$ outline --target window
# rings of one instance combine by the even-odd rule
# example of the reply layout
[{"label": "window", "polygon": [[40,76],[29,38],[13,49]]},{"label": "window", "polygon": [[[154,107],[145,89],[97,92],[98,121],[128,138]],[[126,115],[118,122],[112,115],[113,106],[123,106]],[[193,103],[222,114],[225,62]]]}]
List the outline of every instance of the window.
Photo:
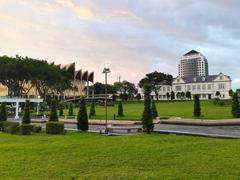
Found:
[{"label": "window", "polygon": [[175,89],[177,91],[181,91],[181,86],[176,86]]},{"label": "window", "polygon": [[190,91],[191,90],[191,86],[189,85],[187,85],[187,90]]},{"label": "window", "polygon": [[208,90],[211,90],[211,84],[208,84]]},{"label": "window", "polygon": [[218,87],[219,90],[224,90],[225,88],[225,84],[219,84]]},{"label": "window", "polygon": [[196,90],[196,85],[192,85],[192,90]]},{"label": "window", "polygon": [[163,91],[167,90],[165,89],[167,88],[163,87]]},{"label": "window", "polygon": [[167,90],[168,91],[170,91],[170,87],[168,85]]},{"label": "window", "polygon": [[206,95],[204,94],[203,93],[202,98],[206,98]]},{"label": "window", "polygon": [[202,90],[206,90],[206,85],[204,83],[202,86]]},{"label": "window", "polygon": [[200,90],[201,90],[201,85],[197,85],[197,89]]}]

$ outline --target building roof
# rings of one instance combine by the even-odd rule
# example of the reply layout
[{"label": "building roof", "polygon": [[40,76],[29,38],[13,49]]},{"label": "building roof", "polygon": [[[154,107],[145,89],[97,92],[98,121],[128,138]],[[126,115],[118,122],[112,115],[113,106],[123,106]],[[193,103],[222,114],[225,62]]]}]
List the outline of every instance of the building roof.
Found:
[{"label": "building roof", "polygon": [[182,77],[183,80],[187,83],[192,83],[207,82],[213,82],[214,80],[218,75],[210,75],[208,76],[204,76],[190,77]]},{"label": "building roof", "polygon": [[187,53],[182,56],[185,56],[196,54],[199,54],[199,52],[195,50],[192,50]]}]

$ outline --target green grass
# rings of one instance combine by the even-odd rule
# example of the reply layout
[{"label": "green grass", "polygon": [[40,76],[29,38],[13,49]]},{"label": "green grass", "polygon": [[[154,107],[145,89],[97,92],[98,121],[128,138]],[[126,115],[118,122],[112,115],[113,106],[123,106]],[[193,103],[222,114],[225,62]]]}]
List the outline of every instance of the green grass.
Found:
[{"label": "green grass", "polygon": [[141,135],[110,137],[90,133],[68,132],[68,135],[49,135],[41,134],[39,135],[25,136],[12,135],[0,133],[0,179],[115,179],[213,179],[238,179],[240,175],[240,155],[239,151],[240,147],[240,140],[235,140],[213,139],[209,138],[197,137],[153,134],[149,135],[139,134]]},{"label": "green grass", "polygon": [[[176,101],[172,102],[166,101],[167,102],[162,101],[160,102],[156,102],[156,106],[158,110],[160,116],[175,116],[185,118],[193,118],[193,101]],[[202,118],[205,119],[227,119],[232,118],[231,112],[231,108],[229,105],[223,106],[217,106],[213,105],[212,101],[201,101],[202,114]],[[125,116],[120,118],[118,116],[118,119],[132,120],[140,120],[142,115],[143,109],[143,102],[123,102],[123,107]],[[95,119],[104,119],[105,117],[105,110],[104,106],[96,106],[96,110],[97,116],[91,118]],[[113,119],[114,114],[117,114],[117,105],[113,106],[115,107],[108,107],[108,117],[109,119]],[[74,108],[74,114],[77,115],[78,109]],[[64,110],[65,114],[67,115],[68,110]]]}]

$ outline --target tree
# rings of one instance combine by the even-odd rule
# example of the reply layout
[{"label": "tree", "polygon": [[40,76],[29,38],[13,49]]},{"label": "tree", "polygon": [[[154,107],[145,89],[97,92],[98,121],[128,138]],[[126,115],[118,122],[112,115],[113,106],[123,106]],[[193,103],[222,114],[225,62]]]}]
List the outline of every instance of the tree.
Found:
[{"label": "tree", "polygon": [[191,99],[191,93],[192,92],[188,91],[186,93],[186,98]]},{"label": "tree", "polygon": [[219,91],[218,92],[217,90],[215,95],[219,98],[221,95]]},{"label": "tree", "polygon": [[122,102],[123,101],[119,100],[118,105],[118,116],[120,117],[124,116],[123,111],[123,107]]},{"label": "tree", "polygon": [[144,84],[150,84],[152,89],[150,90],[153,91],[154,91],[157,101],[159,97],[158,94],[158,92],[160,89],[162,85],[170,85],[172,81],[172,75],[166,74],[159,72],[156,71],[148,74],[146,74],[146,77],[140,80],[139,84],[138,84],[140,88],[143,88]]},{"label": "tree", "polygon": [[151,88],[152,88],[150,84],[146,84],[145,86],[144,84],[144,109],[142,117],[143,131],[149,133],[151,133],[152,132],[154,127],[153,122],[152,116],[151,103],[151,98],[150,96],[151,92]]},{"label": "tree", "polygon": [[73,116],[73,104],[71,102],[69,105],[68,116]]},{"label": "tree", "polygon": [[22,121],[23,124],[30,124],[31,123],[30,112],[30,101],[28,100],[27,99],[25,105],[24,109],[24,113]]},{"label": "tree", "polygon": [[181,99],[185,99],[185,93],[183,92],[182,91],[180,97],[181,95]]},{"label": "tree", "polygon": [[134,97],[134,95],[136,95],[138,91],[134,83],[132,83],[128,81],[125,80],[121,82],[116,82],[114,83],[114,87],[116,88],[118,92],[123,94],[127,94],[127,97],[131,99],[135,98]]},{"label": "tree", "polygon": [[168,91],[166,94],[168,100],[169,100],[171,95],[170,94]]},{"label": "tree", "polygon": [[176,95],[177,99],[180,99],[181,97],[181,93],[179,92],[178,91]]},{"label": "tree", "polygon": [[[94,84],[94,87],[93,85],[89,87],[90,92],[91,91],[94,90],[94,93],[97,94],[105,94],[105,84],[103,84],[99,82],[98,82]],[[107,87],[107,92],[110,94],[116,94],[117,92],[117,90],[115,86],[108,84]]]},{"label": "tree", "polygon": [[229,95],[232,99],[234,93],[232,89],[230,89],[229,91]]},{"label": "tree", "polygon": [[57,102],[55,98],[53,97],[52,96],[51,103],[51,107],[49,121],[58,121],[57,108]]},{"label": "tree", "polygon": [[77,124],[78,130],[87,131],[88,129],[88,119],[87,110],[85,102],[85,98],[82,96],[80,103],[80,106],[77,118]]},{"label": "tree", "polygon": [[201,115],[201,108],[200,104],[199,95],[194,95],[194,116],[196,117],[200,117]]},{"label": "tree", "polygon": [[158,117],[158,112],[156,107],[155,102],[156,101],[152,100],[152,109],[151,107],[152,113],[152,117],[154,118]]},{"label": "tree", "polygon": [[7,121],[7,114],[6,103],[4,102],[2,102],[0,108],[0,121]]},{"label": "tree", "polygon": [[140,98],[142,98],[140,93],[138,93],[136,97],[136,98],[138,101],[142,99]]},{"label": "tree", "polygon": [[64,115],[63,108],[64,110],[64,105],[61,103],[59,103],[59,116],[63,116]]},{"label": "tree", "polygon": [[175,94],[172,90],[171,92],[171,100],[174,100],[175,98]]},{"label": "tree", "polygon": [[92,99],[90,107],[89,118],[91,118],[91,116],[95,116],[96,114],[95,108],[95,104],[94,99]]},{"label": "tree", "polygon": [[232,116],[235,118],[240,118],[240,109],[238,97],[238,93],[236,91],[234,94],[233,92],[232,105]]}]

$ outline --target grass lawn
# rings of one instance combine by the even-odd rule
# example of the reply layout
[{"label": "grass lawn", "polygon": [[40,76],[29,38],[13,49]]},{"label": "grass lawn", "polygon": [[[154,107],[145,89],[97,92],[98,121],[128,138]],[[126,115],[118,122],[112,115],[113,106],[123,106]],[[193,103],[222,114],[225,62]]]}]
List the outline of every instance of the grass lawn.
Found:
[{"label": "grass lawn", "polygon": [[138,135],[128,136],[108,137],[96,134],[90,133],[68,132],[68,135],[45,135],[45,134],[26,136],[12,135],[0,133],[0,179],[115,179],[197,179],[238,179],[240,175],[240,155],[239,151],[240,147],[240,140],[213,139],[209,138],[184,136],[166,135],[155,134],[147,135],[142,134]]},{"label": "grass lawn", "polygon": [[[174,116],[186,118],[193,118],[193,101],[176,101],[172,102],[166,101],[156,102],[156,106],[161,117],[162,116]],[[231,107],[229,106],[224,106],[222,107],[213,105],[212,101],[201,101],[201,104],[203,119],[225,119],[232,118],[231,111]],[[126,116],[117,119],[134,120],[140,120],[142,115],[143,109],[143,102],[123,102],[124,115]],[[97,116],[91,118],[95,119],[104,119],[105,117],[105,108],[102,106],[96,106],[96,110]],[[108,117],[109,119],[113,119],[114,114],[117,114],[117,104],[113,107],[108,107]],[[78,109],[74,109],[74,114],[77,115]],[[68,110],[64,110],[65,114],[67,115]]]}]

